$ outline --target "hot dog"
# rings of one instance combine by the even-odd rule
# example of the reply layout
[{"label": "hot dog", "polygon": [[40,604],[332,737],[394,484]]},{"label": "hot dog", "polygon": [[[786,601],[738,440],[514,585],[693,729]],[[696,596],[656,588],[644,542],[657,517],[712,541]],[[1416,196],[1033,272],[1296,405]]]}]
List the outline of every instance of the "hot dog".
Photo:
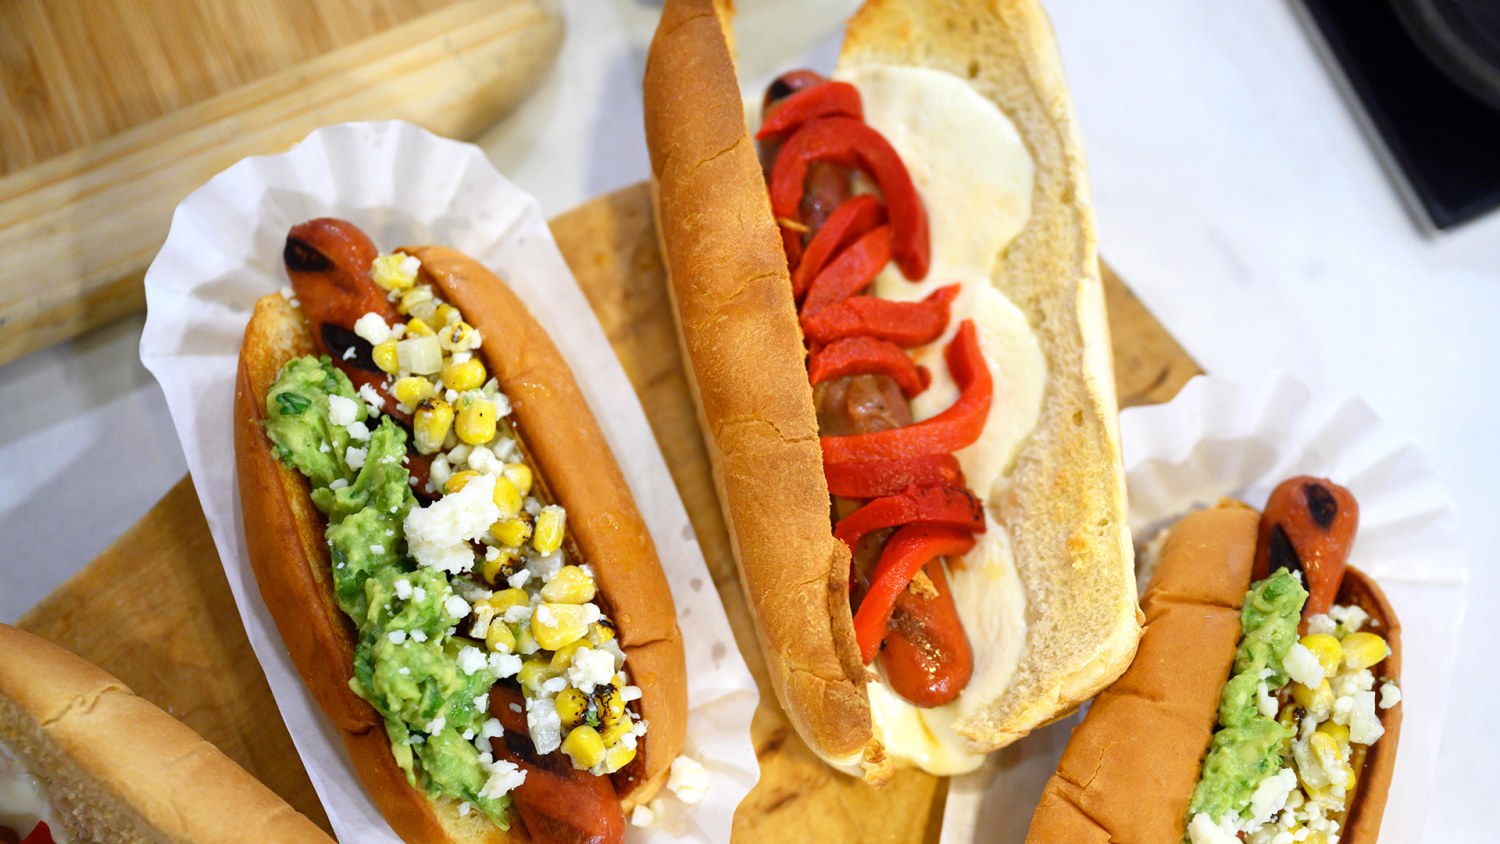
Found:
[{"label": "hot dog", "polygon": [[[1177,841],[1204,842],[1296,840],[1332,843],[1376,841],[1394,762],[1400,723],[1400,625],[1377,585],[1357,569],[1341,567],[1354,542],[1355,501],[1348,491],[1324,479],[1297,476],[1279,485],[1262,514],[1234,501],[1190,514],[1169,531],[1156,556],[1155,571],[1142,599],[1148,625],[1135,661],[1115,684],[1101,693],[1074,733],[1032,819],[1028,842]],[[1282,564],[1260,569],[1277,526],[1318,518],[1323,492],[1334,497],[1349,520],[1337,541],[1321,538],[1319,551],[1341,561],[1337,576],[1312,577]],[[1332,596],[1321,612],[1305,612],[1323,591]]]},{"label": "hot dog", "polygon": [[624,812],[655,794],[683,743],[686,701],[684,657],[670,594],[651,540],[607,446],[564,361],[524,305],[499,279],[469,258],[442,247],[407,247],[382,255],[362,231],[343,220],[316,219],[291,228],[283,251],[292,294],[261,299],[246,331],[236,392],[236,446],[248,548],[258,584],[304,680],[342,736],[368,792],[397,833],[409,841],[500,841],[512,838],[551,842],[617,842],[624,838]]},{"label": "hot dog", "polygon": [[673,0],[665,5],[645,80],[647,134],[656,182],[659,230],[682,340],[740,569],[780,701],[804,740],[827,761],[881,783],[895,765],[917,765],[937,774],[972,770],[989,751],[1068,711],[1125,669],[1139,634],[1108,354],[1084,176],[1045,21],[1033,3],[870,3],[851,21],[838,69],[830,76],[802,69],[780,75],[765,91],[760,119],[746,132],[731,55],[727,3]]}]

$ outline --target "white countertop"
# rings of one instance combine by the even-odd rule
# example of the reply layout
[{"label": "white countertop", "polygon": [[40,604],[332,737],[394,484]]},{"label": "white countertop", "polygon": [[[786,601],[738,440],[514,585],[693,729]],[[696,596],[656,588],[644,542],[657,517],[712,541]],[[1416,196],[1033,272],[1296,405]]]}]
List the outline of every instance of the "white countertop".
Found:
[{"label": "white countertop", "polygon": [[[1480,792],[1495,774],[1488,709],[1500,696],[1500,613],[1488,598],[1500,594],[1500,572],[1483,527],[1500,506],[1500,451],[1492,434],[1500,372],[1500,213],[1446,235],[1428,236],[1416,227],[1289,2],[1270,0],[1231,4],[1167,0],[1121,7],[1085,0],[1049,2],[1088,151],[1102,253],[1206,370],[1232,377],[1277,367],[1324,391],[1356,394],[1425,449],[1457,504],[1470,551],[1472,596],[1449,712],[1427,841],[1475,841],[1500,825],[1500,803]],[[138,361],[139,316],[0,368],[0,534],[6,546],[0,620],[13,620],[117,538],[184,474],[184,463],[160,391]],[[648,176],[638,87],[660,4],[643,0],[569,0],[569,32],[558,66],[529,103],[480,138],[493,160],[552,214]],[[738,34],[743,76],[757,88],[778,69],[804,64],[830,67],[850,1],[824,4],[743,0]]]}]

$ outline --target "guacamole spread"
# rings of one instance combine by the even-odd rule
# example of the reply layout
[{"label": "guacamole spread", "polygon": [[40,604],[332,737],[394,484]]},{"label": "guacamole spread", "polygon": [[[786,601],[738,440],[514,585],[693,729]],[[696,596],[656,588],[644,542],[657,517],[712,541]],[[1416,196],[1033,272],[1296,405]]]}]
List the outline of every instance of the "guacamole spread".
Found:
[{"label": "guacamole spread", "polygon": [[[407,552],[402,522],[416,504],[405,465],[407,431],[387,417],[369,430],[369,412],[349,381],[328,359],[308,356],[289,361],[266,396],[266,430],[278,459],[310,479],[314,504],[325,514],[336,601],[359,630],[351,688],[382,714],[396,760],[406,772],[408,781],[431,794],[471,804],[504,828],[508,796],[484,796],[487,775],[473,738],[490,734],[487,697],[496,675],[459,657],[462,650],[476,650],[452,634],[461,619],[450,615],[454,594],[446,573],[417,566]],[[353,421],[337,425],[349,416],[353,403]]]},{"label": "guacamole spread", "polygon": [[1282,660],[1298,640],[1297,629],[1307,593],[1295,576],[1283,569],[1252,585],[1246,597],[1241,614],[1242,633],[1231,676],[1221,693],[1217,728],[1204,761],[1200,780],[1191,799],[1189,818],[1203,812],[1217,822],[1230,815],[1241,815],[1249,810],[1252,795],[1264,779],[1277,773],[1282,766],[1281,749],[1294,732],[1260,710],[1260,684],[1264,682],[1267,694],[1273,694],[1289,681]]}]

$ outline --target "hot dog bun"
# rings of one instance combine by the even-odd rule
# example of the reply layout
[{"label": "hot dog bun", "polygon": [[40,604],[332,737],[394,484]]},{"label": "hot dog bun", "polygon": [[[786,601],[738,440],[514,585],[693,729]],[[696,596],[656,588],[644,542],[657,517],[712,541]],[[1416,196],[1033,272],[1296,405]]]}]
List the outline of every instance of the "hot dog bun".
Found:
[{"label": "hot dog bun", "polygon": [[136,695],[111,675],[68,651],[21,630],[0,623],[0,742],[42,782],[57,818],[73,841],[237,842],[241,841],[332,842],[326,834],[188,727]]},{"label": "hot dog bun", "polygon": [[[645,80],[646,127],[655,178],[660,235],[682,342],[744,588],[755,613],[774,688],[795,727],[815,752],[839,766],[861,763],[874,779],[883,776],[888,761],[874,728],[848,605],[848,552],[831,534],[817,423],[787,264],[756,153],[745,125],[732,56],[729,4],[700,0],[668,0],[650,53]],[[974,750],[996,749],[1073,709],[1122,672],[1136,647],[1139,623],[1119,451],[1112,369],[1082,153],[1047,21],[1034,2],[869,2],[850,23],[841,63],[877,62],[945,69],[967,80],[1015,123],[1036,166],[1031,218],[997,263],[992,280],[1025,314],[1045,354],[1048,373],[1039,421],[1017,462],[1008,496],[989,502],[990,516],[1010,533],[1027,600],[1029,627],[1021,663],[1002,692],[954,725]]]},{"label": "hot dog bun", "polygon": [[[499,279],[469,258],[441,247],[407,247],[404,251],[419,258],[427,280],[488,339],[477,352],[512,400],[518,438],[538,471],[537,484],[568,510],[570,534],[597,575],[601,602],[616,623],[620,644],[629,655],[631,676],[643,694],[638,706],[652,728],[640,741],[636,759],[612,778],[625,809],[649,799],[664,782],[685,738],[686,686],[684,655],[670,593],[650,536],[595,420],[561,355],[521,302]],[[323,710],[338,727],[364,785],[391,826],[407,841],[499,842],[528,840],[519,822],[504,832],[476,811],[461,817],[456,801],[433,799],[409,783],[394,759],[378,712],[350,689],[356,632],[334,601],[322,516],[310,502],[307,479],[276,459],[263,429],[264,398],[286,360],[314,352],[313,340],[301,315],[278,294],[257,301],[242,347],[235,399],[236,451],[248,549],[257,581],[296,666]]]},{"label": "hot dog bun", "polygon": [[[1230,675],[1241,633],[1240,611],[1250,586],[1260,513],[1236,502],[1223,502],[1216,507],[1189,514],[1172,527],[1158,553],[1155,569],[1142,601],[1147,623],[1135,660],[1121,678],[1095,698],[1087,717],[1073,732],[1055,775],[1048,781],[1028,832],[1028,842],[1182,841],[1189,807],[1216,724],[1221,692]],[[1375,842],[1387,794],[1400,724],[1400,708],[1381,712],[1385,735],[1367,752],[1341,841]],[[1365,574],[1349,568],[1339,595],[1340,603],[1358,605],[1369,613],[1392,649],[1380,673],[1398,678],[1400,670],[1400,627],[1383,594]]]}]

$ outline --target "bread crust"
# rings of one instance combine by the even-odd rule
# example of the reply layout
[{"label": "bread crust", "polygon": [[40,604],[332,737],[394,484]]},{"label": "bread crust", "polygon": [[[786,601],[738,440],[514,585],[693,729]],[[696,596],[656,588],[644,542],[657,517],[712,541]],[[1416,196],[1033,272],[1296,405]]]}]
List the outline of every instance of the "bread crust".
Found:
[{"label": "bread crust", "polygon": [[332,842],[326,834],[188,727],[136,695],[117,679],[72,653],[24,631],[0,623],[0,741],[44,783],[59,819],[76,840],[115,841],[220,842],[241,841]]},{"label": "bread crust", "polygon": [[[729,4],[702,0],[668,0],[647,61],[644,114],[655,182],[658,228],[684,353],[740,574],[764,650],[773,687],[794,726],[815,752],[838,766],[861,763],[872,780],[885,778],[890,768],[874,730],[848,602],[846,549],[832,537],[813,400],[784,254],[755,149],[744,124],[728,26]],[[1029,606],[1027,654],[1010,690],[956,725],[977,751],[997,748],[1068,712],[1123,671],[1135,649],[1139,623],[1116,423],[1112,368],[1082,155],[1046,19],[1032,2],[868,2],[850,23],[843,56],[940,67],[964,75],[984,57],[975,31],[1006,40],[1005,64],[985,64],[971,80],[1008,82],[981,90],[1016,121],[1038,166],[1033,218],[1008,251],[994,280],[1028,315],[1044,346],[1051,372],[1038,431],[1018,462],[1014,496],[991,505],[991,512],[1012,532]],[[930,61],[918,53],[923,42],[948,48],[945,61]]]},{"label": "bread crust", "polygon": [[[1134,662],[1120,678],[1096,697],[1085,720],[1073,732],[1054,776],[1048,781],[1028,832],[1027,842],[1182,841],[1189,806],[1216,724],[1220,694],[1230,675],[1241,632],[1240,611],[1250,586],[1260,513],[1231,501],[1187,515],[1170,529],[1142,603],[1148,621]],[[1341,841],[1375,842],[1388,792],[1401,719],[1399,708],[1380,711],[1386,734],[1366,753]],[[1363,573],[1351,568],[1346,574],[1338,601],[1360,605],[1375,619],[1392,650],[1381,673],[1397,679],[1400,669],[1400,626],[1379,588]]]},{"label": "bread crust", "polygon": [[[651,724],[634,761],[612,778],[626,810],[659,790],[686,737],[686,663],[670,591],[648,532],[602,434],[563,358],[520,300],[500,280],[467,257],[442,247],[407,247],[441,297],[457,307],[486,340],[477,352],[511,400],[521,443],[537,469],[537,484],[568,511],[570,539],[595,569],[604,608],[615,623],[634,683],[642,689],[640,712]],[[322,710],[336,725],[368,793],[397,834],[410,842],[516,842],[530,840],[518,822],[503,831],[477,813],[460,816],[455,802],[431,799],[396,766],[379,712],[349,688],[358,634],[334,601],[323,517],[310,501],[308,480],[276,459],[264,429],[264,398],[285,362],[316,351],[302,315],[278,294],[257,301],[242,347],[235,393],[236,456],[247,547],[257,583],[296,667]]]}]

